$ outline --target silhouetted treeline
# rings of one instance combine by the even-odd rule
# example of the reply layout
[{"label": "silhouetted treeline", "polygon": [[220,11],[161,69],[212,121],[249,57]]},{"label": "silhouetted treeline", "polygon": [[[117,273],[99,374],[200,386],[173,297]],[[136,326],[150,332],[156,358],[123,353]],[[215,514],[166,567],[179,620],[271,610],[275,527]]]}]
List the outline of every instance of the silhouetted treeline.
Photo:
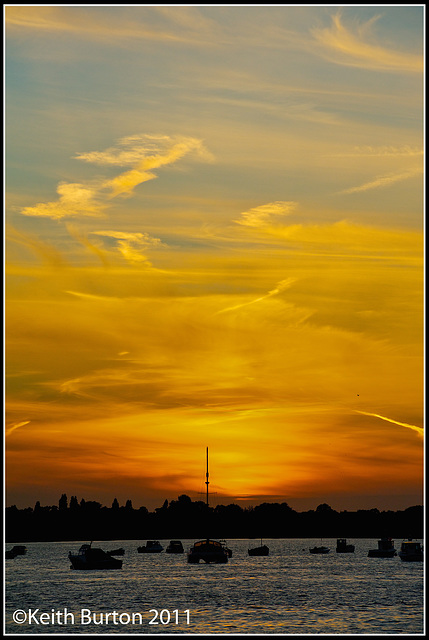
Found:
[{"label": "silhouetted treeline", "polygon": [[337,512],[326,504],[320,504],[317,509],[304,512],[296,512],[286,503],[263,503],[257,506],[243,508],[236,504],[209,507],[203,501],[192,501],[190,497],[182,495],[169,503],[166,499],[162,506],[150,513],[146,507],[134,508],[129,500],[121,507],[115,497],[111,507],[106,507],[95,501],[78,500],[72,495],[70,502],[64,493],[56,506],[41,506],[38,501],[34,508],[19,509],[15,506],[7,507],[5,523],[6,542],[98,540],[194,539],[203,537],[226,538],[312,538],[318,537],[375,538],[386,536],[397,538],[423,538],[423,506],[412,506],[402,511],[381,511],[377,509]]}]

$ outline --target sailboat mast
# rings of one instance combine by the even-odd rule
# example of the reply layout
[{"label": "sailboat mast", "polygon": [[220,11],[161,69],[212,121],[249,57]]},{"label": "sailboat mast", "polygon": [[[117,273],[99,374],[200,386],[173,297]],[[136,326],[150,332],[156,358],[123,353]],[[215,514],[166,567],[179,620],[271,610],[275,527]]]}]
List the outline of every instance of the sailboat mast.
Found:
[{"label": "sailboat mast", "polygon": [[208,446],[206,449],[206,483],[205,481],[206,487],[206,502],[208,508],[209,502],[209,480],[208,461]]}]

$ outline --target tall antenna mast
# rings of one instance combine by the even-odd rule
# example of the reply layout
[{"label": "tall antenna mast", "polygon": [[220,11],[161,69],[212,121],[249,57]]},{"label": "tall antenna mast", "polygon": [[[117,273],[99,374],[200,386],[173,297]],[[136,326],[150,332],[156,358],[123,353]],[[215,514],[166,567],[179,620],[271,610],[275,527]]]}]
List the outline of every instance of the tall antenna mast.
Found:
[{"label": "tall antenna mast", "polygon": [[206,482],[205,480],[206,488],[206,502],[208,508],[209,502],[209,480],[208,461],[208,446],[206,449]]}]

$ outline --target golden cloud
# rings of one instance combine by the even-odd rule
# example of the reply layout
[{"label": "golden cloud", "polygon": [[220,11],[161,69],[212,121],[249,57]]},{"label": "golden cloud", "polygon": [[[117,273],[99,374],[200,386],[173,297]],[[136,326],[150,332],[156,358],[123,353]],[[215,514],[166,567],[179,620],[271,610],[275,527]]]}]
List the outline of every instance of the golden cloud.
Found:
[{"label": "golden cloud", "polygon": [[362,185],[343,190],[338,193],[342,194],[349,194],[367,191],[373,189],[389,187],[397,183],[417,176],[422,174],[422,169],[420,166],[419,168],[411,169],[400,172],[393,173],[380,176],[369,182]]},{"label": "golden cloud", "polygon": [[261,227],[268,224],[273,216],[284,216],[292,214],[297,206],[297,202],[287,201],[277,201],[255,207],[247,211],[241,213],[241,218],[233,221],[238,224],[251,227]]},{"label": "golden cloud", "polygon": [[103,215],[107,206],[107,200],[121,194],[130,195],[139,184],[157,177],[151,170],[172,164],[189,154],[194,153],[205,161],[210,161],[214,158],[205,148],[201,140],[194,138],[179,136],[174,137],[164,136],[142,135],[128,137],[121,140],[117,148],[113,147],[101,152],[78,153],[75,157],[80,160],[103,165],[134,165],[131,170],[125,172],[111,179],[84,184],[78,183],[60,183],[56,190],[60,197],[58,201],[38,204],[33,207],[26,207],[21,211],[22,215],[58,219],[74,217],[91,217]]},{"label": "golden cloud", "polygon": [[93,231],[92,234],[114,239],[117,240],[118,249],[125,259],[131,262],[142,262],[150,266],[152,265],[141,251],[145,250],[150,247],[162,246],[162,243],[160,239],[151,237],[148,233],[113,231],[106,230],[104,231]]},{"label": "golden cloud", "polygon": [[318,29],[313,29],[312,33],[321,48],[321,53],[332,62],[342,65],[366,68],[367,69],[411,73],[423,73],[423,57],[419,55],[387,49],[376,43],[370,42],[364,38],[371,37],[371,27],[378,18],[377,17],[358,27],[356,34],[352,33],[342,22],[340,12],[332,17],[332,24],[330,28]]},{"label": "golden cloud", "polygon": [[24,215],[38,217],[47,217],[58,220],[67,217],[98,217],[104,214],[105,205],[97,199],[97,190],[94,186],[77,183],[60,183],[57,188],[57,192],[60,196],[59,200],[55,202],[41,203],[37,204],[33,207],[26,207],[20,212]]}]

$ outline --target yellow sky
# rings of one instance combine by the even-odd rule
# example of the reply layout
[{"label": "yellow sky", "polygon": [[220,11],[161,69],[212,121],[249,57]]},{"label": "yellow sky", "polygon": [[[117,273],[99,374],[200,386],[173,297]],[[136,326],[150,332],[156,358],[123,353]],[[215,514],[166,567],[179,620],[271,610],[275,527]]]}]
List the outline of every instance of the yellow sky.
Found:
[{"label": "yellow sky", "polygon": [[[9,141],[10,145],[7,212],[6,371],[6,476],[8,501],[25,507],[39,499],[53,502],[63,493],[110,504],[114,497],[152,508],[183,493],[202,499],[206,446],[211,450],[211,487],[218,501],[285,501],[299,510],[326,502],[335,508],[379,507],[404,508],[421,502],[423,482],[423,237],[422,233],[421,56],[411,36],[417,19],[385,23],[372,8],[317,14],[291,7],[275,8],[279,23],[267,9],[259,8],[261,30],[250,11],[218,7],[159,8],[9,7],[8,48]],[[256,63],[253,68],[238,55],[238,41]],[[155,54],[152,68],[140,54],[152,47]],[[231,19],[245,18],[234,41]],[[282,68],[285,52],[302,70],[301,79],[290,59]],[[401,33],[400,47],[392,48],[392,34]]]}]

